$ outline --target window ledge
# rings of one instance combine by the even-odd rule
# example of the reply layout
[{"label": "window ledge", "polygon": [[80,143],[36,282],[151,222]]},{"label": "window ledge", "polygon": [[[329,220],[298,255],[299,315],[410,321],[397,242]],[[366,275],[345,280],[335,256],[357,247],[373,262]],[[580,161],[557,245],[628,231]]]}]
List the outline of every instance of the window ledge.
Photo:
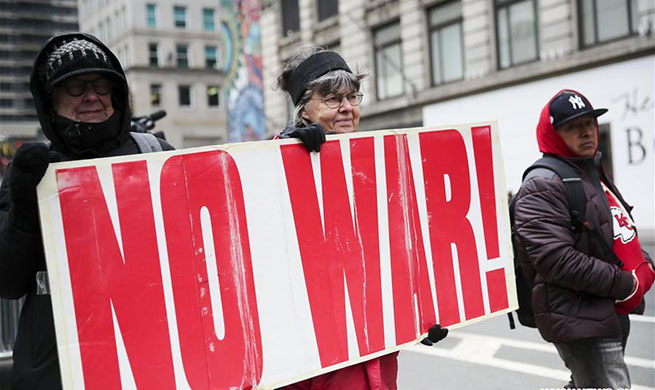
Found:
[{"label": "window ledge", "polygon": [[280,40],[280,47],[284,47],[292,45],[296,43],[300,42],[301,38],[300,35],[300,31],[296,31],[286,36],[283,36]]}]

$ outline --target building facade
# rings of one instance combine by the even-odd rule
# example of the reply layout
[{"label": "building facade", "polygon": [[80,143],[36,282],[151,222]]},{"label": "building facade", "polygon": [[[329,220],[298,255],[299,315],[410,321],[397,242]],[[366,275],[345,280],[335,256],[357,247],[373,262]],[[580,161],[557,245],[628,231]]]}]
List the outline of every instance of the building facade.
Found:
[{"label": "building facade", "polygon": [[655,3],[649,0],[407,0],[266,0],[262,12],[262,38],[264,69],[265,110],[270,134],[279,131],[290,117],[288,97],[275,88],[276,76],[282,64],[300,44],[308,42],[339,51],[351,66],[371,73],[363,82],[361,130],[435,126],[497,119],[499,125],[507,185],[513,193],[519,188],[522,171],[539,157],[535,130],[541,108],[559,89],[574,88],[585,94],[596,106],[609,108],[610,112],[599,119],[606,163],[627,200],[635,205],[635,216],[644,241],[655,242],[654,178],[655,128],[654,110],[655,94]]},{"label": "building facade", "polygon": [[[29,80],[34,60],[42,46],[50,36],[58,33],[77,30],[77,0],[0,0],[0,181],[2,181],[10,160],[23,142],[39,138],[39,124],[29,86]],[[0,299],[0,390],[9,390],[9,374],[12,362],[11,355],[16,332],[21,301]]]},{"label": "building facade", "polygon": [[98,36],[117,54],[124,68],[130,87],[133,112],[135,116],[144,116],[163,109],[168,115],[156,123],[156,130],[163,131],[168,141],[177,148],[183,148],[222,143],[227,139],[226,109],[222,97],[223,73],[219,68],[222,45],[220,33],[219,6],[218,1],[204,0],[185,2],[166,0],[79,0],[80,29]]},{"label": "building facade", "polygon": [[42,46],[49,37],[57,33],[77,30],[77,0],[26,0],[22,1],[8,0],[0,0],[0,170],[1,181],[9,161],[16,149],[23,141],[37,139],[39,125],[29,87],[29,79],[34,59]]}]

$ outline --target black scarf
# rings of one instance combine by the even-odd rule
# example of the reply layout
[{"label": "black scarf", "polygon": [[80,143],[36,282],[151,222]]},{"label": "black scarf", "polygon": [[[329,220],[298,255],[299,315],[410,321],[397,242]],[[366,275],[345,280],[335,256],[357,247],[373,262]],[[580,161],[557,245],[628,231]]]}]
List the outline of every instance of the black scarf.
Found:
[{"label": "black scarf", "polygon": [[82,122],[75,121],[55,114],[52,121],[54,132],[68,149],[73,155],[89,157],[99,157],[103,155],[108,151],[114,149],[119,143],[121,131],[122,112],[118,110],[106,120],[98,123]]}]

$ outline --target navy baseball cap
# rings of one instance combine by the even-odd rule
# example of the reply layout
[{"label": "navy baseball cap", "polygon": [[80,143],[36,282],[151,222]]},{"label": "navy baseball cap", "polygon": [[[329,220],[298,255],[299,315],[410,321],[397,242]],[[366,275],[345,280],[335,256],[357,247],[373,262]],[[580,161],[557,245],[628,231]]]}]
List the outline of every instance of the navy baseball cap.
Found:
[{"label": "navy baseball cap", "polygon": [[593,107],[586,97],[578,93],[571,91],[564,91],[550,103],[550,117],[553,127],[557,127],[569,121],[584,115],[590,115],[595,118],[607,112],[609,110],[603,108],[595,109]]}]

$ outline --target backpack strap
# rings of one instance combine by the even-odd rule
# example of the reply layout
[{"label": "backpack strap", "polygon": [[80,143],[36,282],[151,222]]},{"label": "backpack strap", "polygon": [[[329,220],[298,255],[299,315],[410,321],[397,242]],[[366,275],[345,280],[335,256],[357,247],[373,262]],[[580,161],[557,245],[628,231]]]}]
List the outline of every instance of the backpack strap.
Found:
[{"label": "backpack strap", "polygon": [[525,172],[523,178],[531,171],[537,168],[545,168],[557,174],[564,184],[569,210],[574,221],[582,220],[586,221],[586,199],[581,177],[574,167],[563,161],[554,157],[544,156],[538,160],[530,167]]},{"label": "backpack strap", "polygon": [[524,172],[523,179],[525,179],[530,172],[538,168],[542,168],[547,169],[557,174],[564,184],[567,201],[574,229],[580,228],[588,231],[611,260],[620,267],[623,267],[623,262],[619,259],[605,240],[598,228],[590,224],[586,217],[586,200],[585,193],[581,177],[577,170],[572,166],[565,162],[557,158],[549,156],[544,156],[538,160]]},{"label": "backpack strap", "polygon": [[163,150],[161,145],[157,139],[154,135],[149,133],[135,132],[130,132],[130,136],[136,143],[139,149],[140,153],[144,153],[159,152]]}]

